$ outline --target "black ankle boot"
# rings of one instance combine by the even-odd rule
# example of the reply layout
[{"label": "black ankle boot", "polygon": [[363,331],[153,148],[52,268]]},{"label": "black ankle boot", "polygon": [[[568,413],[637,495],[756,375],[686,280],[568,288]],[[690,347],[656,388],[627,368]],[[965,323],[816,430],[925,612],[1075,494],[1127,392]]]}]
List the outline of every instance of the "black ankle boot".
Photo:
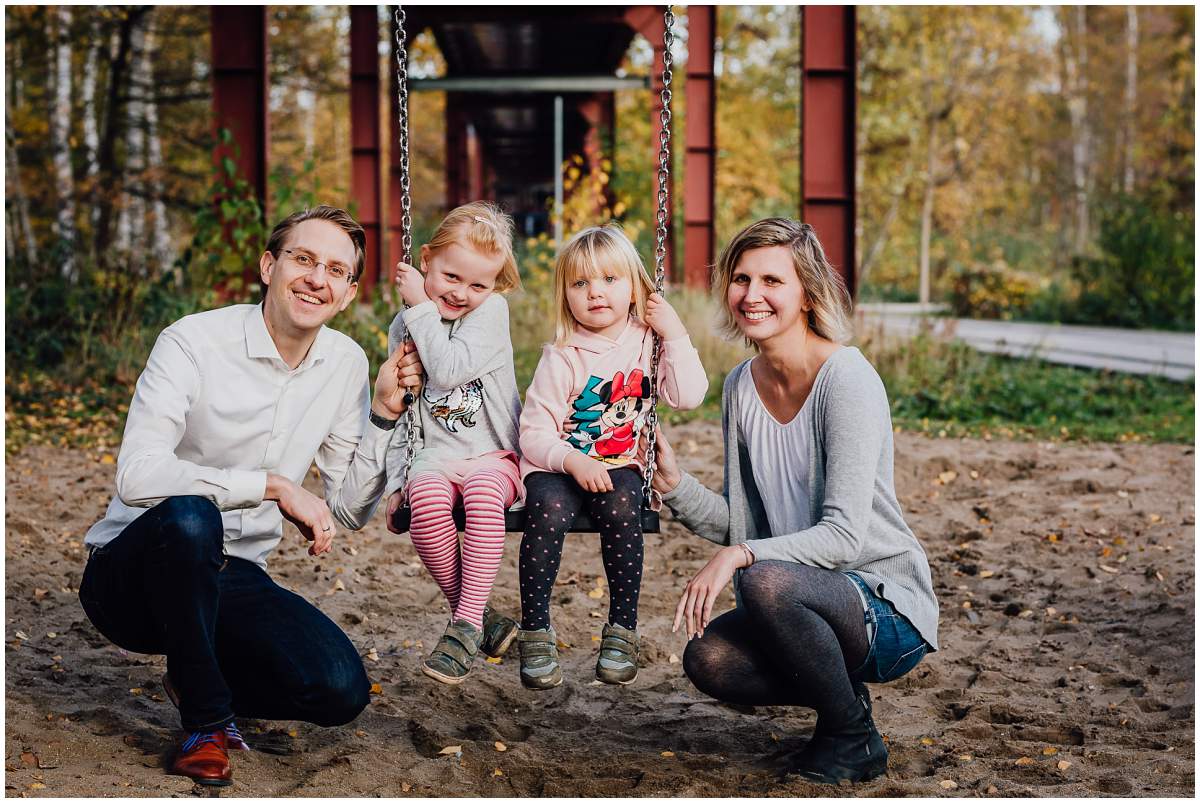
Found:
[{"label": "black ankle boot", "polygon": [[843,781],[858,782],[872,779],[884,774],[887,768],[887,750],[871,718],[869,694],[859,695],[856,687],[856,699],[841,715],[832,718],[819,716],[813,738],[796,759],[790,770],[811,781],[822,783],[837,784]]}]

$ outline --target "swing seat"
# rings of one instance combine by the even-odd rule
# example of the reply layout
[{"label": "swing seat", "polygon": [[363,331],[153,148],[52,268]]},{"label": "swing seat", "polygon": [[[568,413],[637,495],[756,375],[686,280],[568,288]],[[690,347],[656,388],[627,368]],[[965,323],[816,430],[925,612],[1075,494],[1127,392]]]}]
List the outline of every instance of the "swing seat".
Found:
[{"label": "swing seat", "polygon": [[[505,532],[525,532],[525,509],[505,510]],[[645,507],[641,509],[642,533],[656,534],[660,532],[660,517],[658,512]],[[589,533],[598,532],[598,528],[592,521],[587,511],[581,509],[568,531],[574,533]],[[393,529],[400,533],[409,531],[411,523],[411,508],[407,505],[403,505],[394,512],[392,520]],[[453,518],[459,531],[465,530],[465,511],[460,503],[454,507]]]}]

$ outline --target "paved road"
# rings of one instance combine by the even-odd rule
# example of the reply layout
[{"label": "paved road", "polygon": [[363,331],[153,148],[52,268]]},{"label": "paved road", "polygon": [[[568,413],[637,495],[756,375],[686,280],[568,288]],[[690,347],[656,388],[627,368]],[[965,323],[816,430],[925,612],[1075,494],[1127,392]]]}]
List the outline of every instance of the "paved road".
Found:
[{"label": "paved road", "polygon": [[1159,375],[1178,381],[1193,381],[1195,374],[1195,334],[1071,325],[961,319],[925,316],[917,305],[865,304],[859,306],[868,327],[882,326],[885,336],[910,336],[918,331],[923,321],[928,321],[935,333],[954,336],[981,351],[1019,357],[1036,356],[1049,362],[1129,373]]}]

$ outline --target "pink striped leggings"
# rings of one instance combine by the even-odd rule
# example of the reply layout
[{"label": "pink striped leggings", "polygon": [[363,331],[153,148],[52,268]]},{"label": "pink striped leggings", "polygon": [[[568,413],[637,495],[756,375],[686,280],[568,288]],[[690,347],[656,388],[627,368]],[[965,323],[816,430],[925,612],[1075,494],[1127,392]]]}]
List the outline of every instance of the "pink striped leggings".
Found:
[{"label": "pink striped leggings", "polygon": [[[412,512],[410,533],[414,547],[446,598],[453,618],[463,619],[482,629],[483,610],[492,589],[503,555],[505,531],[504,511],[515,499],[516,491],[510,478],[497,471],[485,469],[465,477],[460,486],[442,474],[434,472],[418,474],[408,485],[408,498]],[[456,526],[453,520],[453,509],[460,492],[466,517],[466,527],[460,550]]]}]

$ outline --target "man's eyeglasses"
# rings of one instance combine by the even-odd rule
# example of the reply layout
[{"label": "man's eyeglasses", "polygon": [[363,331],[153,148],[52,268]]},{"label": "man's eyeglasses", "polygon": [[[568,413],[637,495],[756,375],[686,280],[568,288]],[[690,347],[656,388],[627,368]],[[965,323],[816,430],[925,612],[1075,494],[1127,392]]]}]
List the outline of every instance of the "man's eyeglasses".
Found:
[{"label": "man's eyeglasses", "polygon": [[314,257],[306,252],[289,249],[283,249],[304,272],[311,273],[319,266],[324,266],[326,275],[334,280],[340,280],[353,283],[353,272],[343,264],[336,262],[331,264],[317,261]]}]

